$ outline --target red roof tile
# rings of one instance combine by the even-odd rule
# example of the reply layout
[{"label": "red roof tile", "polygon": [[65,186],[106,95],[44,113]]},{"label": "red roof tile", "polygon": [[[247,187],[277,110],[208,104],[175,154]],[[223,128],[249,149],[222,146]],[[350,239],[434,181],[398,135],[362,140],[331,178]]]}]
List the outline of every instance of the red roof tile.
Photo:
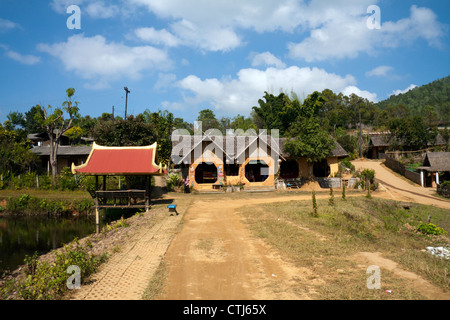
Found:
[{"label": "red roof tile", "polygon": [[155,164],[156,152],[156,143],[151,146],[141,147],[105,147],[94,144],[90,154],[85,164],[78,166],[74,166],[72,163],[72,172],[74,173],[90,175],[138,175],[159,174],[165,171],[161,164],[159,165]]}]

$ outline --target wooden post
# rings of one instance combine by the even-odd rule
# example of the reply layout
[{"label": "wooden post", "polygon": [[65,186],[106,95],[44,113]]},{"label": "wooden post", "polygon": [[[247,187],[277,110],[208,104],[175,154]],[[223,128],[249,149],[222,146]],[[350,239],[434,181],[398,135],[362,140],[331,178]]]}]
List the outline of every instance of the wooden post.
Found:
[{"label": "wooden post", "polygon": [[99,231],[99,224],[100,226],[99,217],[99,208],[98,197],[96,194],[95,202],[96,206],[95,207],[96,223],[96,230],[98,234]]},{"label": "wooden post", "polygon": [[421,186],[424,187],[424,170],[421,170],[420,172],[420,176]]},{"label": "wooden post", "polygon": [[145,201],[145,208],[146,212],[149,211],[150,201],[150,183],[151,176],[147,175],[146,178],[146,184]]}]

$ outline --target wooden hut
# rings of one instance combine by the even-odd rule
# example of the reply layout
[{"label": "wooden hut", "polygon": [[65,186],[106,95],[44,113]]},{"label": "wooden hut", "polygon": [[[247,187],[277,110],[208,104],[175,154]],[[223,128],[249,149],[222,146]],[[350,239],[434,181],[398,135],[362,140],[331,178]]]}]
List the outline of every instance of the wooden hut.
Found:
[{"label": "wooden hut", "polygon": [[427,152],[424,156],[421,167],[416,168],[420,171],[421,177],[421,183],[422,187],[430,187],[450,179],[450,152]]}]

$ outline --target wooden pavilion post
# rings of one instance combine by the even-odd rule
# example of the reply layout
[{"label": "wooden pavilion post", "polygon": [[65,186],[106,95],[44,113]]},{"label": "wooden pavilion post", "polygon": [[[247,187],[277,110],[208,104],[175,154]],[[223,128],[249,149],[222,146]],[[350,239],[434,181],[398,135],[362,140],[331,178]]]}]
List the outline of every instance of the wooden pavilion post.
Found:
[{"label": "wooden pavilion post", "polygon": [[150,192],[151,176],[147,175],[146,176],[146,185],[145,202],[145,207],[146,213],[149,209],[150,203],[150,196],[151,196]]},{"label": "wooden pavilion post", "polygon": [[97,192],[99,188],[98,183],[98,175],[95,175],[95,210],[96,226],[96,230],[98,234],[99,232],[99,204]]}]

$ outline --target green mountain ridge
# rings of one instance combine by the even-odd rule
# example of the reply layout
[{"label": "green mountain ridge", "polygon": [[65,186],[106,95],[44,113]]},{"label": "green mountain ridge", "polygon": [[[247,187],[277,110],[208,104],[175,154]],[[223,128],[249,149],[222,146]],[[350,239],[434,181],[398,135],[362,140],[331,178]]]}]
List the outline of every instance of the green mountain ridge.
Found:
[{"label": "green mountain ridge", "polygon": [[435,112],[438,120],[442,123],[450,123],[450,76],[448,76],[410,90],[408,92],[396,95],[391,95],[389,98],[374,104],[382,110],[388,109],[391,106],[399,105],[400,104],[405,106],[414,114],[423,115],[427,109]]}]

